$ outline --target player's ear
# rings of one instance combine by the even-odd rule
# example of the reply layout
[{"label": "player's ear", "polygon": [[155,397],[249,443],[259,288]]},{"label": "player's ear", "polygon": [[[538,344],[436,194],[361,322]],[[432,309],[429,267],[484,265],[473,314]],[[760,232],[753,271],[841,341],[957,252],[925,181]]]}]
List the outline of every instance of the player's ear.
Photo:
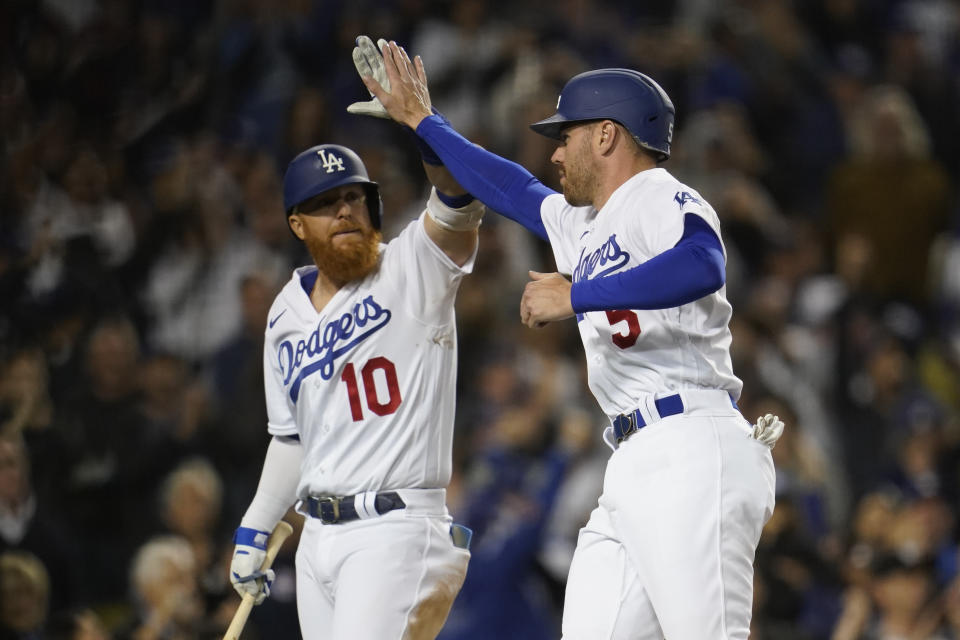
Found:
[{"label": "player's ear", "polygon": [[287,220],[289,228],[298,239],[303,240],[305,234],[302,219],[300,215],[294,211],[288,215]]},{"label": "player's ear", "polygon": [[610,120],[603,120],[598,123],[595,134],[597,145],[600,151],[605,153],[611,149],[620,133],[615,123]]}]

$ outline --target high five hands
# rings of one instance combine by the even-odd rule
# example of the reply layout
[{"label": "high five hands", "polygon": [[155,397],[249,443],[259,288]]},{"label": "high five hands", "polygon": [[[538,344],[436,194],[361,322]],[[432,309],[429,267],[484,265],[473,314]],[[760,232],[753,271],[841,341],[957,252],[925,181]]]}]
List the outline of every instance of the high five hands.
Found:
[{"label": "high five hands", "polygon": [[352,113],[381,117],[388,117],[415,130],[422,119],[432,114],[432,106],[427,85],[427,79],[422,60],[418,55],[411,60],[406,51],[394,41],[378,40],[379,51],[368,36],[359,36],[353,54],[354,63],[362,80],[373,98],[369,102],[354,103],[347,109]]},{"label": "high five hands", "polygon": [[520,307],[521,320],[527,326],[533,328],[540,328],[551,322],[565,319],[574,315],[570,294],[572,286],[571,282],[558,273],[544,273],[528,271],[532,281],[526,284],[522,297]]},{"label": "high five hands", "polygon": [[[352,103],[347,110],[352,113],[377,117],[388,117],[415,130],[423,118],[433,114],[424,65],[419,55],[411,59],[405,50],[394,41],[379,40],[376,46],[368,36],[362,35],[357,38],[353,56],[355,67],[372,97],[371,101]],[[530,271],[531,282],[526,285],[521,302],[521,319],[527,327],[538,328],[550,322],[569,318],[574,314],[570,298],[571,282],[558,273],[549,274]]]}]

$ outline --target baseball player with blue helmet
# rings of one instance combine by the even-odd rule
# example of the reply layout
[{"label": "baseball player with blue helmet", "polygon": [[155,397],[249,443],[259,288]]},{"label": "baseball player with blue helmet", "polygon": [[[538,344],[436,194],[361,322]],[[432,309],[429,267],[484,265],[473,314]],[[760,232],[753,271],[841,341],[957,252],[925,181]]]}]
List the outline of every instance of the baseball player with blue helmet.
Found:
[{"label": "baseball player with blue helmet", "polygon": [[601,69],[574,76],[561,91],[555,115],[532,125],[533,130],[558,141],[552,160],[559,170],[563,193],[554,192],[521,167],[468,142],[431,111],[418,57],[413,60],[393,41],[382,49],[389,89],[362,72],[366,86],[392,118],[408,126],[435,151],[461,185],[492,209],[513,219],[551,244],[559,273],[533,273],[521,300],[521,320],[530,327],[575,317],[586,353],[589,387],[610,421],[604,436],[613,449],[599,503],[581,532],[568,578],[563,619],[563,637],[568,640],[695,640],[748,637],[751,615],[754,556],[762,528],[774,508],[774,467],[770,451],[784,425],[770,414],[751,426],[735,406],[743,385],[731,369],[729,321],[732,311],[725,295],[725,252],[716,213],[702,196],[658,165],[670,156],[675,110],[670,98],[654,80],[631,69]]},{"label": "baseball player with blue helmet", "polygon": [[434,187],[422,214],[384,245],[379,230],[384,214],[378,184],[370,179],[362,160],[348,147],[327,143],[303,151],[290,162],[283,180],[284,209],[289,228],[307,247],[315,263],[296,269],[271,306],[264,346],[265,391],[270,441],[257,491],[236,532],[230,578],[238,592],[254,594],[258,604],[268,595],[272,572],[260,572],[270,531],[293,503],[306,518],[296,555],[298,617],[304,638],[380,640],[387,638],[435,638],[462,584],[469,559],[467,531],[452,523],[444,500],[451,473],[457,349],[454,303],[459,283],[473,268],[483,205],[464,191],[434,156],[424,155],[426,172]]}]

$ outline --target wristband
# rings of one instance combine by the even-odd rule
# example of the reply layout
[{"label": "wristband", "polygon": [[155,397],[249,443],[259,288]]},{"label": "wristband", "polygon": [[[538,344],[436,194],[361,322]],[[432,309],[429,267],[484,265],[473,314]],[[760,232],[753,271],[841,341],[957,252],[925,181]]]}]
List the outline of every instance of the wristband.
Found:
[{"label": "wristband", "polygon": [[486,209],[484,205],[470,196],[471,200],[465,207],[453,208],[444,203],[434,187],[427,204],[427,213],[440,227],[449,231],[466,231],[475,229],[479,227]]},{"label": "wristband", "polygon": [[448,207],[452,209],[456,209],[463,208],[475,200],[472,194],[467,193],[456,196],[449,195],[437,190],[437,197]]},{"label": "wristband", "polygon": [[236,531],[233,540],[235,544],[251,546],[261,550],[265,550],[269,536],[269,532],[261,531],[251,528],[241,526]]}]

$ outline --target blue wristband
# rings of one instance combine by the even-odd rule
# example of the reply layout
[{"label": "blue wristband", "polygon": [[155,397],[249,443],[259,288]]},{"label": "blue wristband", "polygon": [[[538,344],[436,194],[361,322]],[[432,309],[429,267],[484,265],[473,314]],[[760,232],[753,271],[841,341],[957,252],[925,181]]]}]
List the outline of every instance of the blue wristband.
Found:
[{"label": "blue wristband", "polygon": [[251,528],[241,526],[236,530],[233,541],[236,544],[251,546],[261,550],[265,550],[270,533],[269,532],[261,531]]},{"label": "blue wristband", "polygon": [[474,201],[474,197],[468,193],[456,196],[446,194],[438,190],[437,193],[438,198],[447,206],[453,209],[458,209],[468,205],[469,204]]}]

